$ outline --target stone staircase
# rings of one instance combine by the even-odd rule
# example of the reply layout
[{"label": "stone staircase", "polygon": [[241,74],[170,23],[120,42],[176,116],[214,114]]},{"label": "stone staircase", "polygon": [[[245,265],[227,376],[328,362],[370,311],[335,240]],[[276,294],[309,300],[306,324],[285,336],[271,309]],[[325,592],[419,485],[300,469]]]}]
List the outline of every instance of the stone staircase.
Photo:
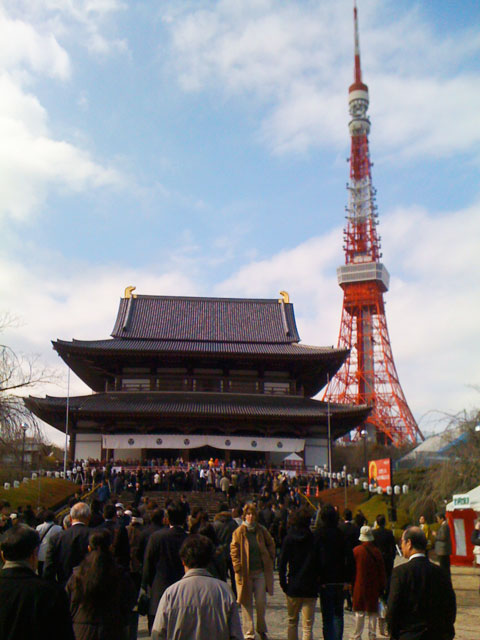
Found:
[{"label": "stone staircase", "polygon": [[[214,515],[218,513],[220,504],[226,500],[221,492],[210,492],[186,491],[182,492],[174,491],[145,491],[144,497],[155,501],[160,508],[164,508],[165,504],[168,499],[179,500],[181,495],[184,495],[189,505],[192,512],[197,508],[200,508],[208,513],[211,521],[213,521]],[[132,493],[123,493],[121,497],[121,501],[126,507],[132,503]]]}]

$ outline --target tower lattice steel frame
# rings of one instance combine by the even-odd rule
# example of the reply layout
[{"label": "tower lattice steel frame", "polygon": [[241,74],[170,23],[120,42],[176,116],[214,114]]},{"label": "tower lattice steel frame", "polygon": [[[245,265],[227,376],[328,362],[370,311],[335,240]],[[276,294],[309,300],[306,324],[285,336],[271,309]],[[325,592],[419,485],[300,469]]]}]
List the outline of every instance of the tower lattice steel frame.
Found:
[{"label": "tower lattice steel frame", "polygon": [[338,282],[344,292],[344,296],[338,347],[351,349],[350,355],[338,373],[330,382],[324,394],[324,400],[341,403],[368,404],[374,406],[366,425],[370,437],[397,446],[423,438],[406,400],[399,381],[393,357],[385,314],[383,294],[389,289],[389,273],[381,261],[380,238],[377,232],[378,216],[375,200],[376,192],[372,184],[368,138],[370,122],[367,112],[369,104],[368,88],[362,81],[359,45],[357,8],[354,0],[354,43],[355,49],[354,82],[349,88],[349,110],[351,117],[349,124],[351,139],[349,198],[344,235],[345,264],[337,269]]}]

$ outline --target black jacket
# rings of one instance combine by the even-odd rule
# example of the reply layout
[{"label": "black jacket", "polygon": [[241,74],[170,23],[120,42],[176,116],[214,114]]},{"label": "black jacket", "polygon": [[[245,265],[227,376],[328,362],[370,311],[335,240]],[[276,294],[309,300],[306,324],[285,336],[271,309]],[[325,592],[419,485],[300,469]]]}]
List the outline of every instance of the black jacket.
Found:
[{"label": "black jacket", "polygon": [[262,524],[270,533],[272,528],[275,516],[275,514],[271,507],[266,507],[259,511],[258,516],[258,523]]},{"label": "black jacket", "polygon": [[390,590],[387,607],[387,623],[393,640],[452,640],[455,634],[454,625],[456,614],[456,600],[451,581],[442,569],[428,560],[424,555],[413,559],[395,568],[392,575]]},{"label": "black jacket", "polygon": [[0,570],[0,639],[5,640],[74,640],[72,625],[67,597],[63,588],[56,584],[42,579],[27,567],[13,567],[6,569]]},{"label": "black jacket", "polygon": [[143,565],[144,561],[145,551],[149,540],[152,534],[160,530],[169,528],[165,526],[152,523],[143,528],[141,532],[138,546],[137,555],[137,560]]},{"label": "black jacket", "polygon": [[224,511],[215,515],[213,525],[219,543],[224,553],[225,558],[229,560],[230,554],[230,545],[232,540],[232,536],[238,525],[233,518],[230,512]]},{"label": "black jacket", "polygon": [[343,584],[352,582],[354,574],[354,562],[352,550],[345,540],[345,536],[337,526],[333,527],[321,526],[315,531],[315,538],[321,553],[321,584]]},{"label": "black jacket", "polygon": [[43,577],[52,580],[56,580],[63,586],[65,585],[73,571],[73,568],[79,565],[88,552],[88,545],[89,537],[92,532],[90,528],[83,524],[78,523],[72,526],[68,529],[61,532],[53,539],[47,550],[43,571]]},{"label": "black jacket", "polygon": [[396,552],[396,542],[392,531],[383,527],[379,527],[373,530],[374,542],[381,553],[384,561],[387,576],[391,575],[393,568]]},{"label": "black jacket", "polygon": [[122,640],[127,637],[127,631],[130,618],[130,613],[136,603],[136,590],[133,582],[128,574],[118,564],[117,573],[117,578],[114,589],[108,594],[110,602],[106,602],[98,612],[94,611],[84,601],[81,585],[78,579],[78,569],[75,569],[66,586],[66,591],[70,601],[70,608],[76,640]]},{"label": "black jacket", "polygon": [[352,521],[346,521],[339,523],[339,527],[342,532],[349,547],[353,550],[354,547],[361,544],[359,538],[360,532],[360,528]]},{"label": "black jacket", "polygon": [[176,526],[162,529],[152,534],[148,542],[145,554],[142,579],[142,588],[150,587],[150,596],[149,615],[155,615],[162,595],[168,587],[182,578],[185,573],[179,555],[179,550],[188,534],[181,527]]},{"label": "black jacket", "polygon": [[285,594],[291,597],[299,597],[312,598],[317,597],[320,579],[320,555],[319,541],[315,539],[310,529],[292,527],[288,531],[282,545],[279,560],[279,577],[280,585]]},{"label": "black jacket", "polygon": [[128,570],[130,565],[130,546],[128,537],[128,533],[125,526],[120,525],[118,522],[111,520],[106,520],[96,527],[99,529],[107,529],[110,533],[112,537],[113,553],[118,563],[126,570]]}]

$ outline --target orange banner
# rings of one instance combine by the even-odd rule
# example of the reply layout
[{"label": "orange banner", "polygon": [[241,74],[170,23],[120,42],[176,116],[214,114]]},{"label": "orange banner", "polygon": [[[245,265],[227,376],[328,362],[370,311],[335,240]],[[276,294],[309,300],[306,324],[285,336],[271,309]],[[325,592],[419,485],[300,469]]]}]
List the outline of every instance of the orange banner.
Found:
[{"label": "orange banner", "polygon": [[385,493],[387,487],[392,485],[392,476],[391,461],[390,457],[385,459],[373,460],[369,461],[368,470],[369,484],[374,486],[376,488],[381,487]]}]

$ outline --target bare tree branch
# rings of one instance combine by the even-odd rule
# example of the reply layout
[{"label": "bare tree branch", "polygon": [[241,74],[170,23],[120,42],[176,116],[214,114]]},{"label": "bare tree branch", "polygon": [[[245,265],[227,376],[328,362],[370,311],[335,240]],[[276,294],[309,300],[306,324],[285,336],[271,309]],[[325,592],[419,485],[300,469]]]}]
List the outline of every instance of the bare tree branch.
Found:
[{"label": "bare tree branch", "polygon": [[[22,398],[15,394],[23,389],[31,388],[41,383],[50,383],[56,380],[58,376],[55,371],[43,366],[38,356],[29,356],[18,354],[7,345],[0,344],[0,449],[12,455],[18,459],[21,451],[24,435],[22,424],[28,425],[29,439],[33,439],[37,442],[42,442],[44,438],[39,424],[35,417],[24,405]],[[6,313],[0,315],[0,333],[6,329],[19,326],[19,320],[10,314]]]}]

